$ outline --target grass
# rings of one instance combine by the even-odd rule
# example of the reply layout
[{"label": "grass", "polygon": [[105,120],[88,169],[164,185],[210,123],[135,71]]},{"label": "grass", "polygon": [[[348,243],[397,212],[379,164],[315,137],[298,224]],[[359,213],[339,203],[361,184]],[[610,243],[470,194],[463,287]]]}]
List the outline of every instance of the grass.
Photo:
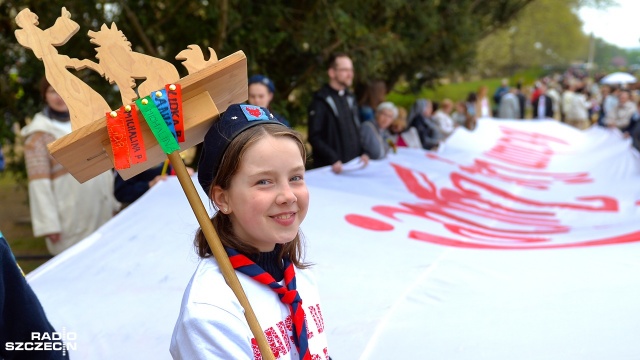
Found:
[{"label": "grass", "polygon": [[[388,94],[387,100],[392,102],[398,106],[404,107],[409,110],[417,98],[424,98],[438,102],[448,98],[455,102],[465,100],[470,92],[477,92],[478,88],[483,85],[487,86],[489,90],[489,97],[492,97],[496,89],[500,86],[501,78],[489,78],[485,79],[463,82],[458,82],[444,83],[434,88],[425,88],[418,94],[407,93],[401,85]],[[524,86],[530,86],[545,73],[540,69],[534,68],[521,71],[509,78],[509,83],[513,86],[520,80]]]},{"label": "grass", "polygon": [[0,229],[12,250],[19,264],[25,273],[30,272],[45,262],[51,257],[46,248],[44,238],[40,237],[34,237],[31,228],[27,189],[17,184],[11,173],[4,172],[0,174]]}]

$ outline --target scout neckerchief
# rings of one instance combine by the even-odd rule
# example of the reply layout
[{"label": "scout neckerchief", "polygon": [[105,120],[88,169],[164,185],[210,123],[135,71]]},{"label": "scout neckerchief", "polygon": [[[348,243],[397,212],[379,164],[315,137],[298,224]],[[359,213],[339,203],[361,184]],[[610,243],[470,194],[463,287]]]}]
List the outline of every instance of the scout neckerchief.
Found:
[{"label": "scout neckerchief", "polygon": [[292,319],[294,342],[300,355],[300,359],[306,360],[311,358],[308,346],[307,330],[305,320],[305,315],[302,306],[302,300],[296,288],[296,283],[294,266],[288,258],[284,258],[284,276],[285,286],[280,285],[274,278],[246,256],[239,253],[233,249],[225,247],[231,263],[234,269],[269,287],[278,294],[281,301],[289,307]]}]

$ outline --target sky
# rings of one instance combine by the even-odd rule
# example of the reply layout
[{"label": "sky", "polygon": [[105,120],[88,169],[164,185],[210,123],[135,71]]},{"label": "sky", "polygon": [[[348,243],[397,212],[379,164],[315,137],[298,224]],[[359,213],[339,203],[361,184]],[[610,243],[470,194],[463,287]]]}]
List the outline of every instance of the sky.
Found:
[{"label": "sky", "polygon": [[616,0],[619,6],[612,6],[604,10],[582,7],[578,13],[583,22],[583,29],[586,34],[593,32],[595,36],[601,38],[610,43],[622,48],[640,48],[640,27],[638,23],[640,19],[640,0]]}]

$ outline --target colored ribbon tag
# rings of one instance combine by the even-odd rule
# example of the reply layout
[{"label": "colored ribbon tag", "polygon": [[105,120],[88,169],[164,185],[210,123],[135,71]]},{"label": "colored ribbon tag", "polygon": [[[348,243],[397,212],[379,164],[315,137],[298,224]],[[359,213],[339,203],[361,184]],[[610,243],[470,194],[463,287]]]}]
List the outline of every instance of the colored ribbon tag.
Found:
[{"label": "colored ribbon tag", "polygon": [[185,142],[184,121],[182,103],[182,95],[181,88],[180,84],[171,84],[165,86],[165,90],[168,96],[169,104],[176,134],[179,142]]},{"label": "colored ribbon tag", "polygon": [[165,88],[154,92],[150,96],[153,100],[154,104],[164,120],[166,125],[173,135],[177,142],[178,139],[172,118],[172,114],[169,106],[169,102]]},{"label": "colored ribbon tag", "polygon": [[145,97],[146,98],[139,99],[135,102],[149,126],[152,132],[157,140],[163,151],[167,154],[173,153],[175,151],[179,150],[179,146],[172,133],[167,126],[162,116],[149,96]]},{"label": "colored ribbon tag", "polygon": [[129,153],[128,135],[123,116],[121,112],[114,111],[106,113],[107,123],[107,128],[112,149],[114,158],[114,166],[116,170],[118,170],[130,168]]},{"label": "colored ribbon tag", "polygon": [[120,112],[124,118],[126,128],[128,132],[129,146],[129,156],[132,164],[136,164],[144,162],[147,160],[145,147],[137,112],[135,105],[131,104],[126,107],[121,107]]}]

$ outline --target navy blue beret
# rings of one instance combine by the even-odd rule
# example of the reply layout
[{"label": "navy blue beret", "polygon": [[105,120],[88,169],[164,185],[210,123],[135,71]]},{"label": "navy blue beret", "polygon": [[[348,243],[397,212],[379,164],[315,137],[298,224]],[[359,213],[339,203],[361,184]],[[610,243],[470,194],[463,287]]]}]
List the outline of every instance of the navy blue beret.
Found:
[{"label": "navy blue beret", "polygon": [[260,83],[264,85],[268,88],[271,93],[275,93],[275,86],[273,82],[267,77],[263,75],[254,75],[250,77],[248,81],[248,85],[250,85],[256,83]]},{"label": "navy blue beret", "polygon": [[224,153],[232,140],[244,131],[256,125],[271,124],[277,124],[283,126],[266,108],[251,105],[241,104],[232,104],[227,109],[208,131],[204,138],[202,151],[198,165],[198,181],[206,193],[209,194],[209,189],[216,174]]}]

